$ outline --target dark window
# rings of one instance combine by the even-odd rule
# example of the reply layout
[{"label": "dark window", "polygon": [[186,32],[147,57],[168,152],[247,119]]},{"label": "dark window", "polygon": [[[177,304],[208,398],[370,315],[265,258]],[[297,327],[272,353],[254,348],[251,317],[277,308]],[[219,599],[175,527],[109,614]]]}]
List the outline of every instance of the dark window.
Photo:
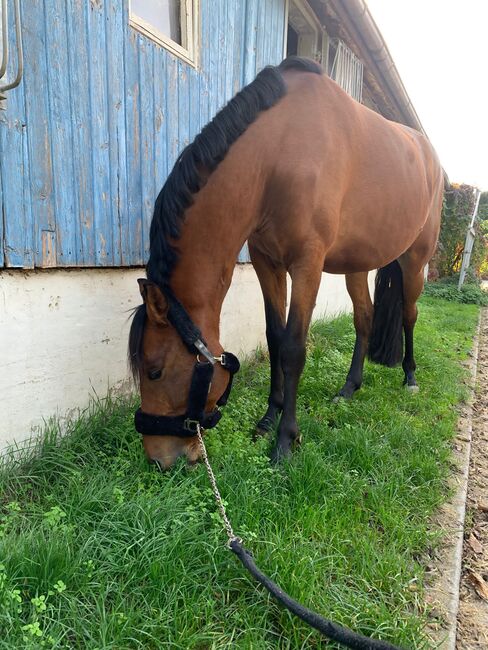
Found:
[{"label": "dark window", "polygon": [[299,36],[297,32],[293,28],[291,25],[288,25],[287,42],[287,56],[294,55],[298,55],[298,46]]}]

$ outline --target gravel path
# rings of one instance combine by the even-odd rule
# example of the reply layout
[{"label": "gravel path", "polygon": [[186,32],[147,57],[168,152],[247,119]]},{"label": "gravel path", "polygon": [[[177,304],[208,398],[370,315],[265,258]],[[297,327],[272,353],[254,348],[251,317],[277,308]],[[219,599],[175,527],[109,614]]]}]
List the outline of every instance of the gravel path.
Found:
[{"label": "gravel path", "polygon": [[[435,549],[427,563],[427,583],[425,602],[429,609],[430,621],[427,630],[432,642],[431,647],[440,650],[463,650],[483,648],[488,650],[488,603],[475,590],[483,595],[487,571],[488,545],[488,513],[482,511],[488,496],[487,396],[488,382],[488,309],[484,309],[480,322],[479,334],[475,339],[472,355],[466,365],[471,373],[466,382],[472,393],[468,401],[460,406],[457,434],[452,444],[453,456],[451,483],[452,496],[439,510],[432,522],[432,527],[443,532],[442,542]],[[477,537],[482,531],[486,536],[485,543]],[[483,569],[472,561],[481,562],[485,558]]]},{"label": "gravel path", "polygon": [[488,649],[488,310],[485,309],[481,325],[476,398],[473,407],[473,428],[465,525],[457,637],[456,650]]}]

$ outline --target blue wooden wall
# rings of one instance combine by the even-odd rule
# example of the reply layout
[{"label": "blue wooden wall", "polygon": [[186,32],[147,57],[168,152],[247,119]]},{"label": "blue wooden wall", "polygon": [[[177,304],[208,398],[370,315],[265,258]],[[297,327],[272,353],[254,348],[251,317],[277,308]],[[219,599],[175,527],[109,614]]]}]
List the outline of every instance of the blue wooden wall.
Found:
[{"label": "blue wooden wall", "polygon": [[197,70],[129,27],[128,0],[30,0],[22,4],[23,41],[25,56],[25,73],[21,85],[8,93],[6,113],[0,113],[0,201],[3,215],[0,224],[0,266],[19,267],[114,266],[135,266],[144,264],[148,255],[148,234],[154,200],[180,150],[192,140],[218,109],[265,65],[279,63],[283,54],[285,0],[200,0],[199,64]]}]

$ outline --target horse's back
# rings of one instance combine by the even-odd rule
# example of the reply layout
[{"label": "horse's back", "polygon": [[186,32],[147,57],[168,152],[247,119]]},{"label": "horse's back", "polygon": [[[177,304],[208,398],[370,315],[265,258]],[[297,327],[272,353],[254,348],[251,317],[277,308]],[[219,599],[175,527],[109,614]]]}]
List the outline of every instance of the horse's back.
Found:
[{"label": "horse's back", "polygon": [[[286,240],[294,239],[294,248],[298,249],[308,241],[322,242],[326,251],[324,270],[340,273],[374,269],[397,257],[411,246],[430,217],[442,179],[442,172],[435,153],[426,138],[418,132],[388,120],[355,101],[327,76],[291,71],[284,74],[289,91],[276,107],[264,114],[256,124],[256,132],[261,131],[264,158],[269,157],[270,174],[264,201],[268,235],[271,236],[273,216],[279,230],[274,232],[275,246],[284,248]],[[276,142],[265,143],[272,136]]]}]

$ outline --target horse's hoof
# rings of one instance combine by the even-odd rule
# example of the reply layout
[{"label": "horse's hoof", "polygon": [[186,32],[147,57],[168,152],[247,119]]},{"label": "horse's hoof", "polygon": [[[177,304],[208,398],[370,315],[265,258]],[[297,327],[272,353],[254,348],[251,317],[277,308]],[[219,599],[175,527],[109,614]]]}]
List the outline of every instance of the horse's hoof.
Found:
[{"label": "horse's hoof", "polygon": [[256,429],[265,433],[272,431],[274,427],[274,422],[272,418],[268,416],[264,416],[256,425]]},{"label": "horse's hoof", "polygon": [[266,437],[269,433],[273,431],[275,424],[273,420],[268,416],[264,416],[257,424],[254,432],[253,439],[255,441],[260,438]]},{"label": "horse's hoof", "polygon": [[412,393],[416,393],[419,392],[419,386],[415,384],[414,385],[410,385],[406,384],[405,386],[406,390]]},{"label": "horse's hoof", "polygon": [[269,430],[261,428],[260,428],[258,424],[255,429],[253,434],[252,439],[255,442],[260,439],[265,437],[269,434]]},{"label": "horse's hoof", "polygon": [[291,457],[292,453],[290,448],[288,449],[284,449],[278,446],[274,446],[272,450],[270,456],[270,461],[272,465],[278,465],[284,460]]},{"label": "horse's hoof", "polygon": [[278,464],[283,460],[289,458],[293,455],[293,451],[297,450],[302,444],[302,436],[300,433],[297,437],[289,442],[286,447],[276,444],[273,448],[271,452],[270,457],[271,464]]},{"label": "horse's hoof", "polygon": [[333,403],[338,403],[342,399],[351,399],[355,393],[359,389],[355,385],[346,383],[332,400]]}]

